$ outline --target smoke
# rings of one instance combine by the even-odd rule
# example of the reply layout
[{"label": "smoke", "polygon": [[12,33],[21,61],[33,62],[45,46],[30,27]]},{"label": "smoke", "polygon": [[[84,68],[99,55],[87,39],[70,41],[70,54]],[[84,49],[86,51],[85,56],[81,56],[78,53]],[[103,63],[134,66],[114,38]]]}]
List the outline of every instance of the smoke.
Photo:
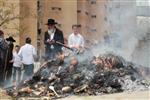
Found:
[{"label": "smoke", "polygon": [[[112,1],[108,1],[107,6],[106,15],[107,19],[105,23],[106,23],[107,31],[109,33],[105,33],[103,41],[100,41],[102,42],[97,45],[100,45],[91,50],[95,54],[93,55],[97,55],[100,53],[104,53],[111,52],[115,54],[119,55],[123,57],[128,61],[131,61],[132,59],[132,55],[135,49],[135,48],[138,44],[140,39],[144,37],[146,34],[145,28],[141,29],[137,26],[136,6],[136,2],[134,0],[130,1],[119,0],[110,0]],[[142,27],[144,27],[148,24],[144,24],[146,25]]]}]

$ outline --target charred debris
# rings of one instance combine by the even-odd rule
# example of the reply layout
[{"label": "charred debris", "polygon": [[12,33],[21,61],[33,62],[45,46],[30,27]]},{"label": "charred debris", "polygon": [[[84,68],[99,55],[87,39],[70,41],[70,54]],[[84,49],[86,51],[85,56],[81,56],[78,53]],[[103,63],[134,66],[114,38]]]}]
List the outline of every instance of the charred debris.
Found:
[{"label": "charred debris", "polygon": [[84,56],[69,57],[64,59],[64,56],[62,55],[53,60],[50,60],[44,63],[40,68],[30,79],[20,83],[19,85],[6,88],[6,92],[13,97],[37,97],[46,96],[57,99],[55,98],[65,97],[71,95],[96,95],[109,94],[122,92],[131,91],[137,91],[146,90],[148,89],[150,84],[148,83],[150,82],[145,79],[145,76],[148,76],[150,72],[150,69],[145,67],[138,66],[132,63],[125,61],[122,57],[114,55],[115,54],[110,54],[105,54],[97,56],[98,57],[92,56],[86,57],[86,59],[79,60]]}]

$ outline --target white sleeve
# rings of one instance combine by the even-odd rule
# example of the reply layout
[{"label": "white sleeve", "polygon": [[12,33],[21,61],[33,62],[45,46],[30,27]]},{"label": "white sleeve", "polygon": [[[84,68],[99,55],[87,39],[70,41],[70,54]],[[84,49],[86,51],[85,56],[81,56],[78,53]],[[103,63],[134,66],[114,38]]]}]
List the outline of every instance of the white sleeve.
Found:
[{"label": "white sleeve", "polygon": [[22,57],[22,47],[21,47],[18,53],[18,55],[21,59]]},{"label": "white sleeve", "polygon": [[71,35],[70,35],[68,39],[68,43],[69,47],[72,47],[73,45]]},{"label": "white sleeve", "polygon": [[15,54],[13,52],[13,56],[12,60],[14,61],[15,57]]}]

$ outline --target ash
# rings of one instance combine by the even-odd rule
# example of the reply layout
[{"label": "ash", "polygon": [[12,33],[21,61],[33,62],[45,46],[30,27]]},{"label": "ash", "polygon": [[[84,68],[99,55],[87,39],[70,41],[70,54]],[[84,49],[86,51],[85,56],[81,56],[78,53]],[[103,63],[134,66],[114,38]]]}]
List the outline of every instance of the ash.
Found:
[{"label": "ash", "polygon": [[50,61],[42,67],[35,73],[31,79],[24,81],[14,88],[14,87],[7,88],[6,90],[8,94],[14,97],[35,97],[48,96],[55,99],[57,98],[64,97],[72,95],[97,95],[108,94],[131,91],[137,91],[148,90],[150,84],[149,83],[144,77],[149,75],[150,69],[146,67],[144,67],[138,66],[130,62],[125,61],[122,57],[112,54],[107,53],[109,54],[103,54],[96,57],[94,56],[90,56],[86,57],[78,55],[78,56],[70,58],[71,57],[65,58],[67,59],[58,58]]}]

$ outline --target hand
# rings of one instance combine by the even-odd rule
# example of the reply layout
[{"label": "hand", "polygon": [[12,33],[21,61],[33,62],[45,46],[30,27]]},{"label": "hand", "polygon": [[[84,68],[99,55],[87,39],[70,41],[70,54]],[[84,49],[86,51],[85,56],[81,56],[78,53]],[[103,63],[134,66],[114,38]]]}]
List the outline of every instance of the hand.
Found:
[{"label": "hand", "polygon": [[52,41],[49,39],[46,41],[50,44],[52,44]]},{"label": "hand", "polygon": [[9,63],[13,63],[15,61],[11,60],[10,59]]},{"label": "hand", "polygon": [[55,40],[51,40],[51,43],[55,43]]},{"label": "hand", "polygon": [[47,39],[47,43],[51,44],[50,43],[50,39]]},{"label": "hand", "polygon": [[78,50],[80,49],[79,46],[80,45],[75,45],[71,47],[74,48]]},{"label": "hand", "polygon": [[51,44],[55,43],[55,40],[49,40],[48,43]]}]

